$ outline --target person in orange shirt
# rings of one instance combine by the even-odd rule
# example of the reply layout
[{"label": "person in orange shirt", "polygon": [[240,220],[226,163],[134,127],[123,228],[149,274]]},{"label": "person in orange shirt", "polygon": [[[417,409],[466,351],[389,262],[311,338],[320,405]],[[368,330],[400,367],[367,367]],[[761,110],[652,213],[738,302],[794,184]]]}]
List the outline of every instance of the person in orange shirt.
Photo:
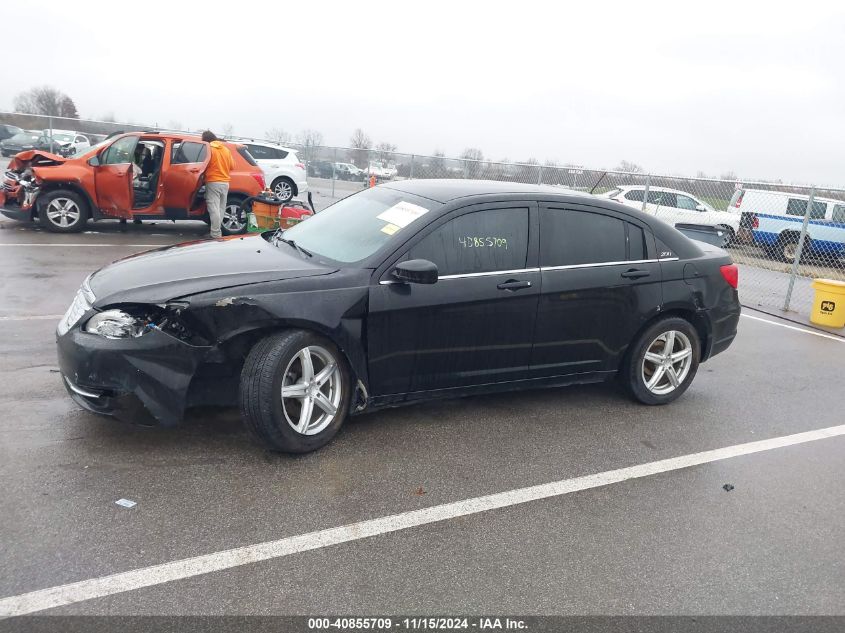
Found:
[{"label": "person in orange shirt", "polygon": [[216,136],[213,132],[207,130],[202,133],[202,140],[210,144],[210,159],[205,174],[205,183],[206,189],[205,198],[211,226],[211,238],[217,238],[222,236],[221,227],[223,211],[226,207],[227,198],[230,180],[230,173],[234,166],[234,161],[230,151]]}]

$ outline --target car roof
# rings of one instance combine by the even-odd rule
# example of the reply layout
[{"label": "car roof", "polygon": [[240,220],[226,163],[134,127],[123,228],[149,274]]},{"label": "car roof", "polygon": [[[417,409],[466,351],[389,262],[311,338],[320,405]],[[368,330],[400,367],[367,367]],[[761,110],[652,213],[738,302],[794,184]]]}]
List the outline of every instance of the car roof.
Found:
[{"label": "car roof", "polygon": [[269,141],[241,138],[235,139],[225,139],[229,141],[229,142],[233,142],[245,144],[260,145],[274,148],[281,149],[288,152],[296,152],[296,150],[280,144]]},{"label": "car roof", "polygon": [[[665,192],[678,193],[695,198],[695,194],[690,193],[686,191],[670,188],[665,187],[649,186],[649,191],[658,191]],[[640,185],[621,185],[616,188],[623,190],[644,190],[646,186]]]},{"label": "car roof", "polygon": [[487,180],[439,179],[413,179],[415,180],[393,181],[382,186],[428,198],[435,201],[445,203],[460,198],[475,196],[502,194],[551,194],[557,196],[567,196],[596,199],[591,194],[562,187]]}]

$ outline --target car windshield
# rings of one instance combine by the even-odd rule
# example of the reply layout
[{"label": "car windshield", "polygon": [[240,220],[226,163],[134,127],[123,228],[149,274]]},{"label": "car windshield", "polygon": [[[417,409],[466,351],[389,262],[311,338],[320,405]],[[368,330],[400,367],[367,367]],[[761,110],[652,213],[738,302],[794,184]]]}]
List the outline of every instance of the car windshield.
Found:
[{"label": "car windshield", "polygon": [[74,158],[79,157],[92,151],[93,150],[97,150],[108,143],[112,139],[106,139],[94,145],[89,147],[82,147],[77,149],[74,153],[70,155],[70,158]]},{"label": "car windshield", "polygon": [[15,135],[8,140],[15,143],[31,143],[35,141],[39,138],[39,134],[21,133]]},{"label": "car windshield", "polygon": [[[52,137],[54,141],[61,142],[72,142],[74,138],[73,134],[59,133],[53,133]],[[46,134],[47,137],[49,141],[49,134]]]},{"label": "car windshield", "polygon": [[369,257],[397,234],[413,230],[415,222],[428,212],[438,207],[440,203],[407,193],[386,188],[372,188],[344,198],[321,212],[283,232],[283,239],[295,241],[296,245],[325,258],[346,264],[359,262]]}]

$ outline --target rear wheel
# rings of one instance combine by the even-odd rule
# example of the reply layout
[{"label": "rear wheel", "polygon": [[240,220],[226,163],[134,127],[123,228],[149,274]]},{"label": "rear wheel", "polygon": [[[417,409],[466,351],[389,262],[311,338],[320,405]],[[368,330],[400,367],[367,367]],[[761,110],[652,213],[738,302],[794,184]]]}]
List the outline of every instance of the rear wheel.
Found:
[{"label": "rear wheel", "polygon": [[696,329],[687,321],[679,317],[670,317],[657,322],[644,331],[631,348],[622,370],[623,383],[634,398],[645,404],[654,405],[666,404],[675,400],[686,391],[696,374],[700,358],[700,340]]},{"label": "rear wheel", "polygon": [[287,202],[294,197],[296,188],[292,180],[286,177],[280,177],[273,181],[272,188],[274,195],[283,202]]},{"label": "rear wheel", "polygon": [[265,445],[274,450],[293,453],[304,453],[318,449],[330,441],[338,431],[348,412],[351,394],[349,374],[341,354],[331,342],[313,333],[302,330],[292,330],[269,336],[257,343],[249,353],[242,370],[240,386],[240,406],[242,415],[248,427]]},{"label": "rear wheel", "polygon": [[80,232],[84,228],[89,215],[87,203],[78,193],[68,190],[54,190],[43,195],[39,205],[38,214],[41,223],[49,231],[60,233]]},{"label": "rear wheel", "polygon": [[[775,254],[778,259],[784,262],[792,264],[796,261],[798,254],[799,235],[792,233],[788,233],[781,236],[775,246]],[[810,238],[806,236],[802,250],[802,260],[810,247]]]},{"label": "rear wheel", "polygon": [[247,221],[242,199],[235,197],[229,197],[222,214],[221,229],[223,235],[232,235],[244,233],[247,227]]}]

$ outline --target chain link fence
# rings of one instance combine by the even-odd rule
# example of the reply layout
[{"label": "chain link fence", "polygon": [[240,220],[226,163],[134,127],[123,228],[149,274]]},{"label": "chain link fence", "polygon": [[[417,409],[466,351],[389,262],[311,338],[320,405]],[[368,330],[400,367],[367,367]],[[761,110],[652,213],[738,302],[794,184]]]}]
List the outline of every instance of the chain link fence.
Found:
[{"label": "chain link fence", "polygon": [[[482,159],[387,152],[375,149],[303,145],[295,143],[285,145],[296,150],[299,160],[305,163],[310,189],[329,203],[377,182],[407,179],[482,179],[548,185],[591,193],[611,199],[653,215],[677,227],[692,237],[724,246],[740,267],[740,298],[746,306],[778,314],[794,312],[804,317],[809,316],[813,299],[812,279],[821,278],[845,281],[845,189],[802,186],[763,182],[694,178],[588,169],[580,167],[487,161]],[[118,131],[161,129],[154,126],[4,113],[0,113],[0,121],[26,129],[68,129],[90,136],[92,142]]]}]

